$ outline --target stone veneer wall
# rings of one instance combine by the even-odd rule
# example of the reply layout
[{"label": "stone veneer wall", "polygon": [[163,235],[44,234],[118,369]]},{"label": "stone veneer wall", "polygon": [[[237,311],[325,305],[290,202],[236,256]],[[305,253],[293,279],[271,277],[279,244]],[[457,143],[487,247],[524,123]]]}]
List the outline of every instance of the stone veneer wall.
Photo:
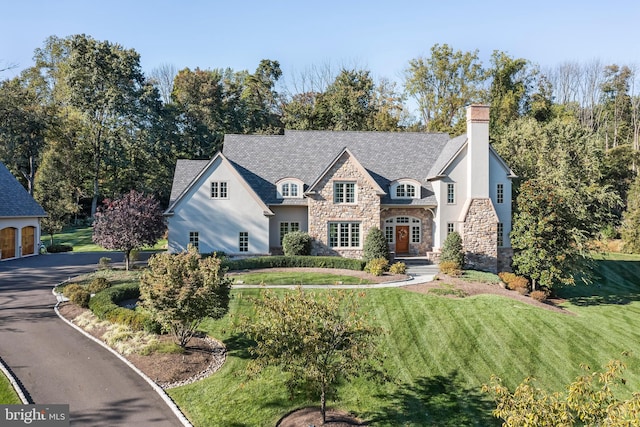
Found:
[{"label": "stone veneer wall", "polygon": [[[351,258],[360,258],[364,255],[362,249],[367,234],[372,227],[380,227],[380,197],[372,186],[368,178],[362,174],[361,170],[346,152],[325,175],[316,186],[316,194],[309,196],[308,207],[309,235],[313,238],[312,255],[336,255]],[[328,246],[328,223],[333,221],[354,222],[360,222],[360,248],[355,249],[345,248],[334,249]],[[356,182],[356,204],[334,204],[333,197],[333,181],[345,181]]]},{"label": "stone veneer wall", "polygon": [[474,269],[488,271],[494,273],[498,272],[497,228],[498,220],[490,198],[476,198],[471,201],[466,214],[462,229],[462,236],[466,259],[467,266]]},{"label": "stone veneer wall", "polygon": [[[384,221],[390,218],[401,216],[413,217],[421,220],[422,233],[421,238],[421,243],[418,244],[409,242],[409,251],[410,255],[425,256],[433,247],[433,234],[432,230],[433,224],[433,215],[431,211],[423,208],[383,208],[381,215],[381,223],[379,227],[384,233],[384,229],[385,225]],[[390,244],[390,251],[395,252],[395,244]],[[413,224],[401,224],[410,226]]]},{"label": "stone veneer wall", "polygon": [[514,253],[513,248],[507,247],[498,248],[498,272],[513,272],[511,265]]}]

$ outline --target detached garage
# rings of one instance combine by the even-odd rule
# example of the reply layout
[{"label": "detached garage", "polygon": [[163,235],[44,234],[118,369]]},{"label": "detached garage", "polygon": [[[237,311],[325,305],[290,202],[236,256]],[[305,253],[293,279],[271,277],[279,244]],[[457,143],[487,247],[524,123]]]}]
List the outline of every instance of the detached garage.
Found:
[{"label": "detached garage", "polygon": [[0,162],[0,261],[38,254],[41,231],[40,226],[40,219],[47,215],[43,209],[14,177],[4,164]]}]

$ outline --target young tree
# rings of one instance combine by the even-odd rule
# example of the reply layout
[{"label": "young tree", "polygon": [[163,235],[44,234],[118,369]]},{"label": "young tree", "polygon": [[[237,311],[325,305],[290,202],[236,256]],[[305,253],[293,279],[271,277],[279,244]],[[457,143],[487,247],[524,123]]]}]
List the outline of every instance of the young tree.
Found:
[{"label": "young tree", "polygon": [[441,262],[455,262],[460,270],[464,267],[464,260],[465,256],[463,251],[462,238],[458,232],[453,232],[448,234],[443,244],[440,259]]},{"label": "young tree", "polygon": [[385,236],[378,227],[372,227],[368,233],[365,240],[363,250],[363,260],[368,262],[374,259],[379,258],[389,259],[389,246]]},{"label": "young tree", "polygon": [[204,318],[220,319],[228,312],[230,288],[233,280],[226,278],[221,267],[221,260],[213,257],[202,258],[195,248],[190,247],[187,252],[176,254],[163,253],[152,256],[149,261],[149,269],[143,274],[140,285],[141,304],[153,314],[154,318],[173,334],[180,347],[185,347],[193,336]]},{"label": "young tree", "polygon": [[272,291],[265,291],[261,298],[253,299],[256,306],[256,319],[243,319],[242,329],[257,344],[250,350],[256,357],[251,368],[255,370],[271,365],[280,366],[288,375],[287,386],[291,392],[304,383],[314,386],[319,392],[323,425],[326,419],[326,403],[327,393],[331,391],[339,379],[352,377],[362,373],[362,370],[375,355],[376,343],[374,339],[378,332],[374,327],[370,325],[358,307],[353,293],[334,292],[318,295],[307,293],[299,288],[296,292],[287,292],[281,300]]},{"label": "young tree", "polygon": [[93,241],[104,248],[114,250],[120,250],[124,252],[126,269],[129,270],[129,259],[131,251],[147,245],[154,245],[165,231],[165,224],[159,204],[152,196],[146,196],[142,193],[132,190],[127,194],[116,200],[105,199],[104,206],[96,212],[93,228]]}]

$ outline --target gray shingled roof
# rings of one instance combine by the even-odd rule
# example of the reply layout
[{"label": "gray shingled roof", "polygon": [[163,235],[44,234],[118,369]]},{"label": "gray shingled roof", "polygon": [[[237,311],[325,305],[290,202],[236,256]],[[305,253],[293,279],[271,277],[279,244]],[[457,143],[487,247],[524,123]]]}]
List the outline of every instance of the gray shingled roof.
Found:
[{"label": "gray shingled roof", "polygon": [[[266,136],[262,135],[225,135],[223,153],[267,205],[284,204],[306,204],[306,200],[294,199],[276,199],[276,182],[283,178],[297,178],[305,182],[305,191],[311,185],[344,148],[348,148],[381,188],[388,192],[390,182],[403,178],[411,178],[420,182],[422,186],[421,199],[392,200],[389,195],[383,197],[382,204],[436,205],[431,184],[427,179],[431,170],[438,162],[450,139],[446,133],[377,132],[297,131],[286,130],[285,135]],[[208,161],[178,160],[171,195],[172,203],[206,165]]]},{"label": "gray shingled roof", "polygon": [[44,210],[33,198],[17,180],[1,161],[0,163],[0,217],[45,217],[46,214]]},{"label": "gray shingled roof", "polygon": [[467,134],[463,134],[451,140],[445,145],[438,158],[433,165],[430,170],[427,177],[430,178],[438,176],[452,159],[453,159],[454,155],[458,152],[467,141]]}]

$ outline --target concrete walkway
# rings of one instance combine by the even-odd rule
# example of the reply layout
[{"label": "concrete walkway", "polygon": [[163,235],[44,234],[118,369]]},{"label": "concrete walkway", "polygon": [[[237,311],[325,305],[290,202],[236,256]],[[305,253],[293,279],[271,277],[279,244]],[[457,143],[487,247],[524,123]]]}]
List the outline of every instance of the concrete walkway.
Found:
[{"label": "concrete walkway", "polygon": [[[99,259],[104,253],[68,253],[64,254],[52,254],[0,262],[0,355],[26,390],[27,396],[32,403],[45,404],[70,404],[71,425],[78,426],[182,426],[183,424],[151,386],[109,351],[74,330],[57,317],[53,309],[57,299],[50,293],[53,286],[71,276],[94,270]],[[113,259],[119,255],[109,254]]]}]

